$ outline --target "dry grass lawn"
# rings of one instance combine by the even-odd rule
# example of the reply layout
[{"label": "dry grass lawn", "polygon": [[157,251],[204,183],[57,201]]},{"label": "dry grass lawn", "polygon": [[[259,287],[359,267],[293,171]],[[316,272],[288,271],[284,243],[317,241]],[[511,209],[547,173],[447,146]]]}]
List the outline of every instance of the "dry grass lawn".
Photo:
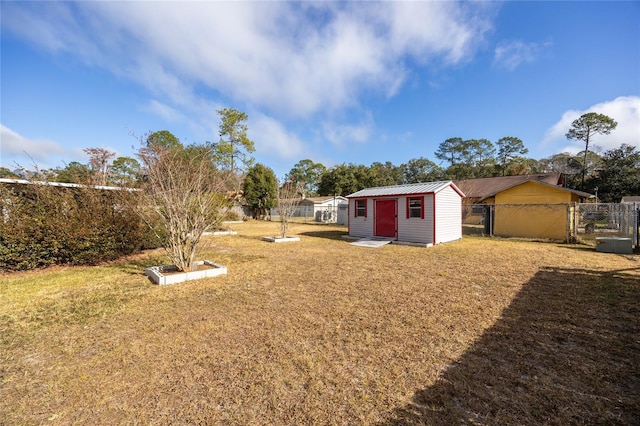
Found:
[{"label": "dry grass lawn", "polygon": [[388,245],[377,249],[356,247],[343,240],[344,227],[294,224],[291,232],[301,237],[301,242],[273,244],[260,241],[260,236],[277,234],[276,223],[249,222],[235,225],[236,236],[206,237],[200,256],[228,266],[227,276],[162,287],[150,284],[142,268],[164,262],[160,251],[98,267],[59,267],[33,272],[0,275],[0,424],[140,424],[329,425],[340,424],[395,425],[442,424],[640,424],[640,256],[604,254],[587,247],[466,237],[461,241],[429,248]]}]

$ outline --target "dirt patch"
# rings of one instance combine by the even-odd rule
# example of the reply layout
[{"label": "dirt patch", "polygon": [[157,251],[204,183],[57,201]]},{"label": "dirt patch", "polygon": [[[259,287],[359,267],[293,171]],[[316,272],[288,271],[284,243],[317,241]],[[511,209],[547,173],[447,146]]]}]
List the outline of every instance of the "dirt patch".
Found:
[{"label": "dirt patch", "polygon": [[[204,271],[219,268],[215,265],[211,265],[204,263],[200,264],[194,266],[190,271],[191,272],[200,271]],[[184,273],[184,271],[181,271],[176,268],[166,267],[168,268],[162,268],[161,271],[162,275],[170,276]]]}]

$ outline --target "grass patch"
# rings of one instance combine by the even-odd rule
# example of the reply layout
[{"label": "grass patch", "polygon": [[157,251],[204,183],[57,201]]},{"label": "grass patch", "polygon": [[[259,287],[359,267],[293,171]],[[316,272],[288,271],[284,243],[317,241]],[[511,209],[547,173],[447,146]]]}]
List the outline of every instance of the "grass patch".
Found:
[{"label": "grass patch", "polygon": [[152,285],[143,274],[144,267],[165,263],[159,251],[97,267],[56,268],[0,276],[0,372],[3,420],[7,424],[137,423],[150,424],[195,423],[220,424],[528,424],[637,423],[640,418],[640,341],[640,264],[638,257],[599,253],[574,246],[467,237],[460,241],[428,248],[388,245],[377,249],[354,247],[342,239],[345,228],[294,223],[290,232],[302,240],[292,244],[268,244],[259,238],[278,232],[276,223],[256,221],[232,225],[238,236],[206,237],[199,256],[227,266],[229,275],[163,287]]}]

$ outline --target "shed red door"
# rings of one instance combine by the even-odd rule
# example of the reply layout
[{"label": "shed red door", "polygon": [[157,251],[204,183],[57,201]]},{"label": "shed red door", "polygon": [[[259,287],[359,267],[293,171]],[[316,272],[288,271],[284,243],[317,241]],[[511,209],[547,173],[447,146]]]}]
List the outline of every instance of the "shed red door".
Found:
[{"label": "shed red door", "polygon": [[397,220],[397,200],[375,200],[375,236],[396,238]]}]

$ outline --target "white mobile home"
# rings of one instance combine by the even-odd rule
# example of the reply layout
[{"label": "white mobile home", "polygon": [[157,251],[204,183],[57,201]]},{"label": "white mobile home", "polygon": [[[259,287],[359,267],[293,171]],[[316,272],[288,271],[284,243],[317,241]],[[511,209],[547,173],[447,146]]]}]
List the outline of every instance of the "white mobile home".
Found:
[{"label": "white mobile home", "polygon": [[412,184],[383,187],[367,188],[347,196],[349,203],[349,217],[348,228],[350,237],[366,238],[377,237],[386,238],[403,242],[430,245],[456,240],[462,238],[462,201],[464,195],[451,180],[436,182]]}]

